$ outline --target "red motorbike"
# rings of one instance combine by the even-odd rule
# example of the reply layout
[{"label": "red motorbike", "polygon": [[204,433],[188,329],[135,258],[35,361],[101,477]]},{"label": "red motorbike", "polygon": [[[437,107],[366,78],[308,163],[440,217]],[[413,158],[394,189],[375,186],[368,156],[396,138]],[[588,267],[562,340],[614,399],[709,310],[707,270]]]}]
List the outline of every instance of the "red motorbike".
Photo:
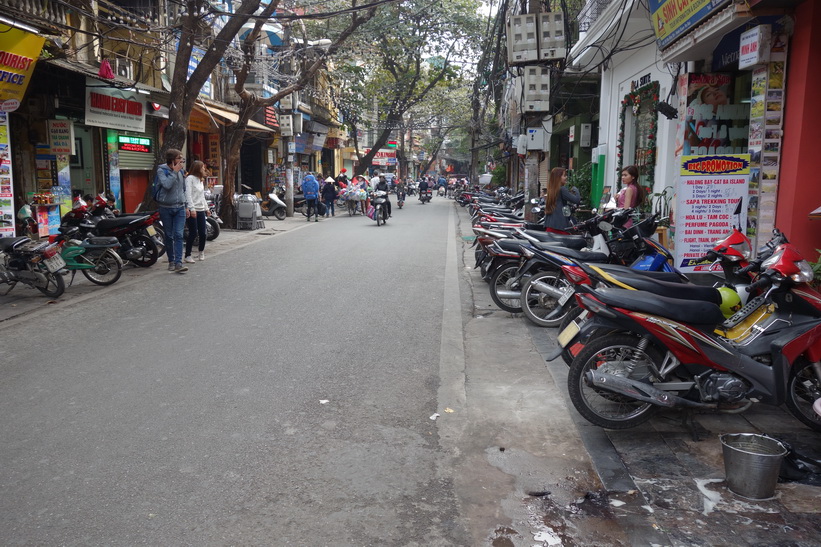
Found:
[{"label": "red motorbike", "polygon": [[756,402],[774,405],[785,404],[790,413],[810,428],[821,432],[821,417],[813,411],[813,405],[821,396],[821,295],[807,284],[813,279],[813,269],[792,244],[783,243],[761,265],[761,274],[746,289],[753,297],[730,318],[725,318],[719,306],[712,302],[664,297],[647,292],[614,288],[604,288],[575,296],[579,303],[592,317],[577,325],[581,338],[588,341],[572,362],[568,377],[569,395],[576,409],[590,422],[605,428],[620,429],[634,427],[646,421],[661,408],[689,408],[739,413]]}]

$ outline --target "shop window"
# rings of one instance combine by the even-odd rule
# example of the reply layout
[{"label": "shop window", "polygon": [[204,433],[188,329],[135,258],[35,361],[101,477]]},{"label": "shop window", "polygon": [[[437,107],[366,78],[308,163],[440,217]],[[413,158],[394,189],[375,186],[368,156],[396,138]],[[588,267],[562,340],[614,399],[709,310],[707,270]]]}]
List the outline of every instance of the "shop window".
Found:
[{"label": "shop window", "polygon": [[654,173],[656,161],[656,149],[658,125],[656,107],[659,101],[659,85],[657,81],[627,93],[621,103],[620,122],[620,129],[618,143],[618,174],[622,171],[623,167],[633,164],[638,167],[641,185],[652,190],[654,183]]}]

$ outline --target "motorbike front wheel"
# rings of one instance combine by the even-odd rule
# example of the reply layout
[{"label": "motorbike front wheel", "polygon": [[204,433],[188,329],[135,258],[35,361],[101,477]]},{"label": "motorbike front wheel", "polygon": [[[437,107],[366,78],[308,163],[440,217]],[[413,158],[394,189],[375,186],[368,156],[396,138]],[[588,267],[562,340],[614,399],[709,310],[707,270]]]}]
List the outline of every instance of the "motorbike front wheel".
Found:
[{"label": "motorbike front wheel", "polygon": [[58,273],[54,273],[43,271],[42,273],[45,275],[47,283],[45,287],[38,286],[37,289],[46,296],[52,298],[57,298],[63,294],[65,290],[65,282],[62,275]]},{"label": "motorbike front wheel", "polygon": [[375,213],[375,219],[378,227],[379,226],[382,221],[383,223],[381,211],[381,207],[377,206]]},{"label": "motorbike front wheel", "polygon": [[628,429],[644,423],[657,413],[660,407],[614,392],[589,386],[584,375],[591,370],[620,376],[648,383],[659,380],[652,372],[654,363],[656,368],[661,367],[663,358],[659,351],[650,346],[642,350],[638,348],[640,338],[627,334],[614,334],[591,341],[574,360],[568,372],[568,390],[571,401],[580,414],[591,423],[604,428],[613,429]]},{"label": "motorbike front wheel", "polygon": [[83,269],[82,272],[87,279],[93,283],[103,286],[107,286],[113,284],[121,277],[123,264],[121,257],[115,251],[108,249],[95,260],[95,265],[93,269]]},{"label": "motorbike front wheel", "polygon": [[[518,284],[514,285],[513,282],[519,267],[519,263],[515,261],[507,262],[497,267],[490,280],[489,287],[491,297],[494,303],[502,310],[511,313],[521,313],[522,309],[521,300],[519,296],[520,292]],[[504,294],[507,293],[516,293],[515,297]]]},{"label": "motorbike front wheel", "polygon": [[132,259],[131,262],[140,267],[149,267],[156,263],[159,257],[159,252],[156,244],[150,237],[143,235],[135,237],[132,243],[135,248],[140,247],[142,248],[142,255],[138,258]]},{"label": "motorbike front wheel", "polygon": [[569,310],[570,306],[569,301],[560,306],[554,295],[539,290],[539,286],[543,284],[563,291],[571,285],[559,271],[544,271],[534,275],[523,285],[521,293],[522,307],[525,317],[533,323],[541,327],[555,327],[559,326]]},{"label": "motorbike front wheel", "polygon": [[808,427],[816,431],[821,431],[821,417],[813,411],[813,403],[821,397],[821,379],[815,373],[812,363],[802,358],[794,363],[788,386],[785,403],[791,414]]}]

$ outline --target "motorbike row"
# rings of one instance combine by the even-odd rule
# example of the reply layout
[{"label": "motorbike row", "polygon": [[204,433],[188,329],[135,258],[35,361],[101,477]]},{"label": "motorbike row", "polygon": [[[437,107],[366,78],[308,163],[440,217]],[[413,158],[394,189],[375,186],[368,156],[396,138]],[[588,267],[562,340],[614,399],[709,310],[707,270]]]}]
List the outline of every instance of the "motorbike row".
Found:
[{"label": "motorbike row", "polygon": [[607,210],[560,233],[524,222],[524,195],[474,193],[460,195],[459,202],[470,209],[473,221],[476,266],[489,286],[494,303],[506,312],[520,313],[537,326],[558,328],[557,347],[547,360],[562,359],[569,366],[568,385],[570,400],[585,420],[604,428],[623,429],[641,425],[663,408],[740,414],[754,404],[785,405],[789,412],[810,429],[821,431],[821,402],[821,294],[811,287],[813,268],[778,229],[753,258],[751,240],[736,227],[698,261],[709,266],[715,285],[697,284],[671,266],[672,254],[651,237],[660,222],[656,214],[639,221],[632,210]]},{"label": "motorbike row", "polygon": [[[0,238],[0,282],[10,286],[1,296],[6,295],[19,283],[35,288],[49,298],[57,298],[64,293],[66,286],[64,276],[71,274],[69,286],[79,270],[92,283],[103,286],[111,285],[121,278],[123,265],[130,263],[138,267],[151,267],[165,251],[164,234],[158,211],[115,215],[109,207],[105,196],[101,194],[89,205],[84,203],[78,204],[62,218],[59,233],[42,240],[34,240],[26,236]],[[217,203],[212,198],[208,200],[212,214],[207,220],[207,240],[214,240],[218,235],[221,222],[216,212]]]}]

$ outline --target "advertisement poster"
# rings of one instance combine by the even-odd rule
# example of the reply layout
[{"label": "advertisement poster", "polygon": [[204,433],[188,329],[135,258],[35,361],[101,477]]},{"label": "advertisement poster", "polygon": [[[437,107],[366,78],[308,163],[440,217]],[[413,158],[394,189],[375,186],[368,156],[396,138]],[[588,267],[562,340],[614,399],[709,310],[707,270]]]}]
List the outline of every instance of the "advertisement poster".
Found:
[{"label": "advertisement poster", "polygon": [[[686,103],[684,107],[683,128],[683,140],[680,144],[682,155],[742,154],[747,152],[749,132],[750,104],[731,104],[733,78],[729,75],[720,73],[691,73],[686,76]],[[684,92],[683,85],[680,85],[680,92]]]},{"label": "advertisement poster", "polygon": [[0,112],[0,217],[4,222],[0,223],[0,237],[10,237],[15,235],[15,219],[14,200],[12,180],[11,150],[9,138],[8,123],[8,114],[5,112]]},{"label": "advertisement poster", "polygon": [[[683,272],[703,272],[709,270],[711,263],[699,263],[698,259],[714,246],[716,241],[722,239],[736,226],[744,227],[747,223],[748,191],[750,172],[750,159],[748,154],[727,155],[685,156],[681,159],[680,177],[675,206],[675,264]],[[734,215],[740,199],[741,203],[739,215]]]}]

